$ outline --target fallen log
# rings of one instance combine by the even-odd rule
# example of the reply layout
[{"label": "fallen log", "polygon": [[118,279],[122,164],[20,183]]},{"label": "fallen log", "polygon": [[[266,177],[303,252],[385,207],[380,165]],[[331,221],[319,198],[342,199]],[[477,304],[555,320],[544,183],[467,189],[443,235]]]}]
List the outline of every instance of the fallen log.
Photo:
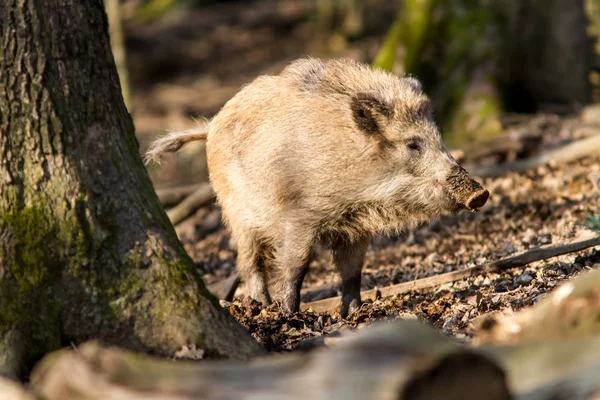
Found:
[{"label": "fallen log", "polygon": [[[389,297],[418,290],[429,289],[444,284],[487,273],[497,272],[526,265],[530,263],[582,250],[600,245],[600,236],[589,239],[561,245],[550,245],[533,248],[510,257],[492,262],[475,266],[469,268],[398,284],[379,289],[368,290],[361,293],[361,299],[366,300],[375,300],[381,297]],[[339,306],[342,297],[335,297],[301,304],[301,311],[311,310],[315,312],[334,312]]]},{"label": "fallen log", "polygon": [[173,187],[167,188],[161,188],[156,190],[156,193],[163,207],[167,208],[175,206],[188,196],[203,186],[207,185],[209,183],[201,183],[197,184],[193,184]]},{"label": "fallen log", "polygon": [[542,339],[572,337],[592,335],[600,335],[600,268],[580,275],[571,281],[564,283],[549,294],[536,305],[520,312],[512,314],[497,313],[486,315],[479,319],[477,323],[477,334],[472,341],[476,344],[489,343],[516,343],[528,340],[535,341]]},{"label": "fallen log", "polygon": [[600,392],[600,269],[583,272],[573,280],[565,282],[551,292],[537,304],[515,313],[495,313],[479,319],[475,326],[475,335],[472,344],[503,366],[512,392],[522,394],[523,398],[530,400],[553,399],[557,397],[573,399],[589,399]]},{"label": "fallen log", "polygon": [[214,200],[215,195],[211,185],[207,183],[198,188],[190,195],[186,197],[183,201],[173,208],[167,211],[168,218],[174,226],[181,222],[194,213],[197,209]]},{"label": "fallen log", "polygon": [[338,344],[334,349],[264,358],[245,364],[230,361],[172,362],[113,348],[105,348],[94,342],[83,344],[76,350],[62,350],[43,359],[32,372],[31,385],[34,392],[47,400],[56,400],[76,397],[80,399],[209,399],[331,399],[335,400],[370,399],[378,400],[451,398],[462,399],[510,399],[503,371],[496,363],[439,334],[432,328],[416,321],[398,321],[366,329]]},{"label": "fallen log", "polygon": [[466,167],[470,174],[476,177],[482,178],[489,177],[497,177],[502,176],[510,172],[523,172],[551,162],[564,163],[582,158],[591,155],[600,154],[600,135],[597,134],[571,143],[567,145],[532,158],[517,161],[488,167],[472,168]]},{"label": "fallen log", "polygon": [[505,371],[510,392],[519,400],[551,400],[558,399],[581,400],[591,400],[600,393],[600,335],[593,336],[573,337],[550,340],[541,340],[529,341],[509,346],[488,346],[479,348],[479,353],[484,354],[497,362]]}]

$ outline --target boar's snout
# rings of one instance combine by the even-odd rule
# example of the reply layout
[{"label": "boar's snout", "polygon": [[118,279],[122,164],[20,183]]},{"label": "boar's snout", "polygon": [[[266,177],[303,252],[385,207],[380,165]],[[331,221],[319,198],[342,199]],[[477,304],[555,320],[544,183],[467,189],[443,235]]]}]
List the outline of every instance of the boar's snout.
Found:
[{"label": "boar's snout", "polygon": [[453,168],[447,179],[448,187],[451,195],[458,204],[472,211],[476,211],[486,203],[489,197],[489,192],[470,176],[466,170],[457,164]]},{"label": "boar's snout", "polygon": [[476,210],[482,207],[487,201],[489,197],[489,192],[485,189],[481,188],[481,189],[472,194],[470,198],[465,202],[465,206],[470,210]]}]

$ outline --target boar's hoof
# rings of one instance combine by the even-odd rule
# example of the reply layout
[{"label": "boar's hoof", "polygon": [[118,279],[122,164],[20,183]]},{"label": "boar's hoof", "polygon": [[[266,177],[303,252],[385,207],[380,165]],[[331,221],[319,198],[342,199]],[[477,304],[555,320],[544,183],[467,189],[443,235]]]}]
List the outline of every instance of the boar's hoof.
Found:
[{"label": "boar's hoof", "polygon": [[350,315],[357,311],[360,307],[361,303],[360,299],[354,298],[350,300],[348,300],[342,299],[340,314],[342,318],[346,318]]},{"label": "boar's hoof", "polygon": [[484,205],[487,201],[489,197],[489,192],[485,189],[481,189],[472,194],[466,202],[465,205],[468,209],[472,211],[476,211]]}]

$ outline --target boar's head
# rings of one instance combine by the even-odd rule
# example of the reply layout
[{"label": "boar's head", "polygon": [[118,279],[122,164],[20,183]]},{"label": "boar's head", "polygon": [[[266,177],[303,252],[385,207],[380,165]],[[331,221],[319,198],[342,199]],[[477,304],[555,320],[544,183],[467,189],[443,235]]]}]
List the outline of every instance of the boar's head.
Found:
[{"label": "boar's head", "polygon": [[421,220],[426,220],[447,212],[456,212],[461,209],[475,211],[484,205],[490,194],[465,171],[449,153],[443,141],[439,130],[434,120],[430,100],[423,92],[420,82],[416,79],[407,77],[398,80],[397,88],[359,91],[352,96],[351,103],[352,116],[357,127],[368,139],[371,143],[366,152],[371,161],[372,177],[368,190],[382,201],[393,202],[397,208],[404,208],[406,215],[421,213]]}]

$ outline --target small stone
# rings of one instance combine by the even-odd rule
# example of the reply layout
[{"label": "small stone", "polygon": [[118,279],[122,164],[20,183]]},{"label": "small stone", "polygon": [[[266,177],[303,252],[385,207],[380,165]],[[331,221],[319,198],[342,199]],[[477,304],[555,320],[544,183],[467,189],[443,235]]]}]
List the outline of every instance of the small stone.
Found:
[{"label": "small stone", "polygon": [[472,295],[465,298],[467,304],[475,306],[476,304],[477,306],[477,295]]},{"label": "small stone", "polygon": [[225,308],[229,308],[231,305],[231,303],[225,300],[221,300],[223,299],[219,300],[219,305],[220,303],[221,307]]},{"label": "small stone", "polygon": [[534,278],[531,274],[527,273],[523,273],[517,280],[516,283],[519,285],[524,286],[528,285],[532,282]]},{"label": "small stone", "polygon": [[224,261],[227,260],[233,256],[233,253],[230,251],[226,250],[222,250],[218,252],[218,257],[220,261]]},{"label": "small stone", "polygon": [[316,321],[313,325],[313,331],[318,331],[322,330],[322,323],[321,323],[318,321]]},{"label": "small stone", "polygon": [[182,348],[174,354],[174,358],[176,359],[199,360],[203,359],[205,354],[204,349],[199,349],[194,345],[189,346],[182,346]]},{"label": "small stone", "polygon": [[531,243],[535,241],[536,240],[538,236],[536,232],[532,229],[530,228],[528,229],[527,229],[523,235],[523,239],[522,237],[523,242],[527,243]]},{"label": "small stone", "polygon": [[200,225],[200,229],[203,234],[211,233],[217,230],[221,224],[221,217],[220,212],[215,210],[206,216],[202,221]]},{"label": "small stone", "polygon": [[460,319],[459,317],[455,315],[447,319],[444,323],[442,327],[442,329],[447,330],[449,330],[456,326],[460,321]]}]

